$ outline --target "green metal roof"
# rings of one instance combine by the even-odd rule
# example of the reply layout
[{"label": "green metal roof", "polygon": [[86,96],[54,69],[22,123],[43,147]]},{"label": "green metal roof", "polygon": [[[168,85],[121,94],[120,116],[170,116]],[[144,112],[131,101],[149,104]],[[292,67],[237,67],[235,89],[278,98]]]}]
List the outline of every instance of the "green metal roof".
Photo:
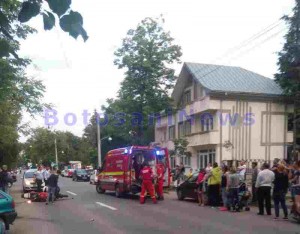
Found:
[{"label": "green metal roof", "polygon": [[197,80],[206,88],[212,91],[219,91],[239,93],[250,93],[270,95],[282,95],[283,91],[275,81],[271,79],[258,74],[239,67],[230,66],[214,65],[196,63],[192,63],[186,62],[185,65],[188,70],[196,80]]}]

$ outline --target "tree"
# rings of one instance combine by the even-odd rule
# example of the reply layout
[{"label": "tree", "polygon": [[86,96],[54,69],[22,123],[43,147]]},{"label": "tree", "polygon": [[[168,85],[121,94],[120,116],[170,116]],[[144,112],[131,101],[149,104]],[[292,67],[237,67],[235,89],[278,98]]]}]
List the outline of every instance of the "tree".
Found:
[{"label": "tree", "polygon": [[115,53],[116,58],[114,62],[120,69],[126,69],[125,74],[125,78],[118,93],[118,100],[113,104],[117,104],[120,109],[128,115],[136,113],[137,121],[132,121],[133,129],[137,132],[138,138],[142,144],[153,140],[153,126],[145,120],[151,114],[157,113],[168,108],[170,104],[169,92],[174,86],[175,81],[174,70],[169,66],[175,62],[180,62],[181,51],[181,47],[175,44],[173,39],[170,34],[163,29],[163,18],[156,19],[146,18],[138,24],[137,29],[130,29],[123,41],[122,45]]},{"label": "tree", "polygon": [[294,150],[296,150],[297,142],[297,136],[299,133],[297,127],[296,121],[299,120],[300,108],[300,45],[300,0],[296,0],[296,5],[293,10],[293,16],[284,16],[283,18],[288,25],[289,29],[285,37],[286,42],[285,42],[282,50],[279,54],[278,64],[279,68],[279,72],[275,76],[276,81],[282,88],[285,94],[294,101]]}]

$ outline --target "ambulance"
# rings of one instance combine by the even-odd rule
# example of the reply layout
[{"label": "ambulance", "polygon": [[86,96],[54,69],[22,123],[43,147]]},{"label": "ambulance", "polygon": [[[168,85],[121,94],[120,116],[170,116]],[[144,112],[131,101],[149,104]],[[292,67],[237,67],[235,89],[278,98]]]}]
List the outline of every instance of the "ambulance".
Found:
[{"label": "ambulance", "polygon": [[[141,170],[146,162],[148,162],[152,168],[152,169],[156,177],[156,172],[158,167],[162,167],[164,171],[164,187],[169,187],[171,182],[170,175],[169,154],[167,148],[163,148],[153,145],[155,146],[133,146],[122,148],[112,150],[107,153],[102,167],[98,176],[98,180],[96,184],[96,191],[101,194],[106,192],[104,191],[114,191],[117,198],[127,193],[138,194],[141,190],[141,183],[140,174]],[[156,183],[155,177],[154,178],[154,183]]]}]

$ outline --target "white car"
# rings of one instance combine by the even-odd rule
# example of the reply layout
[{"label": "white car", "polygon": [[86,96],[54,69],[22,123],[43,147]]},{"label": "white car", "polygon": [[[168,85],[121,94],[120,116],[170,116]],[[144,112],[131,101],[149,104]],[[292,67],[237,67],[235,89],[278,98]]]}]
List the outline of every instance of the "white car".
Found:
[{"label": "white car", "polygon": [[[23,192],[26,193],[29,191],[37,191],[37,186],[34,175],[37,170],[38,169],[30,169],[26,171],[25,171],[23,175],[22,180]],[[43,181],[42,187],[42,189],[45,185]]]},{"label": "white car", "polygon": [[62,176],[64,177],[68,177],[68,169],[64,170],[63,169]]},{"label": "white car", "polygon": [[91,175],[90,178],[90,184],[91,184],[95,185],[98,181],[97,173],[98,175],[97,170],[94,170]]}]

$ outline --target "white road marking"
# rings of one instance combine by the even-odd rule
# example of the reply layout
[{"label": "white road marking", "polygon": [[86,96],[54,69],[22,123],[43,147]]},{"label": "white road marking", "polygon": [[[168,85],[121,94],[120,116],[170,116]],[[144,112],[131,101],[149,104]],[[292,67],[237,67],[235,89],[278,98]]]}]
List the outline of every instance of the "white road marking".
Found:
[{"label": "white road marking", "polygon": [[76,196],[78,195],[72,192],[68,191],[66,192],[74,196]]},{"label": "white road marking", "polygon": [[105,207],[112,210],[118,210],[116,208],[112,207],[100,202],[95,202],[99,205]]}]

